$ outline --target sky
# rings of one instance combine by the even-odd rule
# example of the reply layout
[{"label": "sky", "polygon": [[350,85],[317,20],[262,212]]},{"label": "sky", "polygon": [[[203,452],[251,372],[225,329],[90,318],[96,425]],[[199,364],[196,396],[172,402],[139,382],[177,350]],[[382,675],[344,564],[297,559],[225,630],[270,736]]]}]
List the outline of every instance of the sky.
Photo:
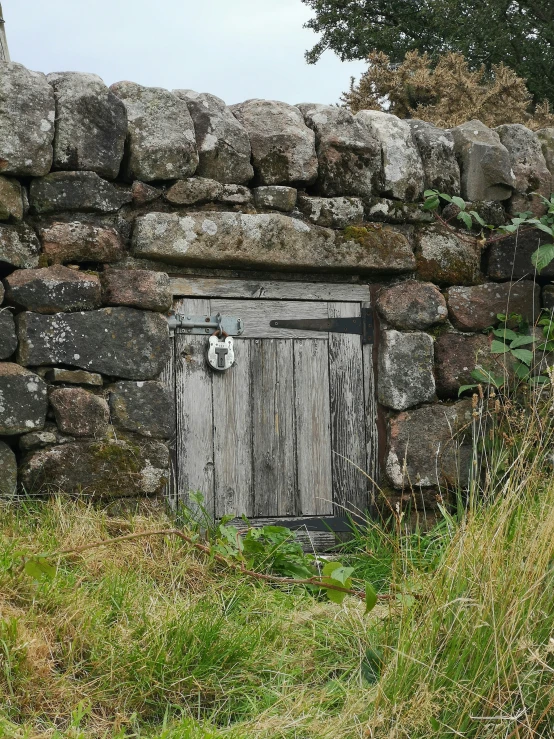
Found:
[{"label": "sky", "polygon": [[44,72],[77,71],[97,73],[108,85],[121,79],[169,89],[184,88],[215,94],[231,104],[252,98],[281,100],[293,104],[303,102],[338,103],[341,92],[347,89],[351,75],[358,77],[366,65],[362,62],[342,62],[334,53],[327,51],[316,65],[307,65],[303,53],[317,41],[317,35],[302,26],[310,18],[311,12],[300,0],[160,0],[156,3],[148,0],[1,0],[11,58],[31,69]]}]

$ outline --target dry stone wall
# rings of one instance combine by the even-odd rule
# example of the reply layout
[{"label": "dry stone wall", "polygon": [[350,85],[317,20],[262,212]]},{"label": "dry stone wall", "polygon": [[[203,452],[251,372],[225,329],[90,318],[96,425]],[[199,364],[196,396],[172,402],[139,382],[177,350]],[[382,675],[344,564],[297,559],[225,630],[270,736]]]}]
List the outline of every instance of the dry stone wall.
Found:
[{"label": "dry stone wall", "polygon": [[230,107],[213,95],[186,90],[169,91],[124,81],[107,88],[98,76],[78,73],[39,74],[14,63],[0,63],[0,492],[4,497],[57,491],[103,498],[161,495],[168,478],[168,441],[173,410],[159,378],[170,352],[166,314],[172,303],[169,274],[243,274],[248,271],[284,279],[356,280],[373,284],[378,319],[377,394],[387,435],[381,451],[383,486],[400,498],[413,485],[426,506],[434,500],[437,486],[452,483],[469,465],[466,429],[473,413],[469,399],[458,400],[458,386],[468,382],[475,363],[490,365],[489,337],[483,332],[507,306],[533,320],[542,307],[554,307],[553,266],[536,282],[530,256],[545,235],[536,232],[497,242],[487,249],[464,233],[444,231],[421,206],[427,187],[462,196],[489,223],[501,224],[514,212],[542,207],[532,193],[550,194],[554,169],[554,128],[533,133],[519,124],[491,130],[474,120],[449,131],[375,111],[350,112],[333,106],[252,100]]}]

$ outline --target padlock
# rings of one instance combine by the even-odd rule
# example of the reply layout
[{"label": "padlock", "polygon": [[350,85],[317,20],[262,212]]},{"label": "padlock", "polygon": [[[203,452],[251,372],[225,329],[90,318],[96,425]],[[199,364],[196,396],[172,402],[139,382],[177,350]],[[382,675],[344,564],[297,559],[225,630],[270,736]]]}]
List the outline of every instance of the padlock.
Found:
[{"label": "padlock", "polygon": [[235,360],[234,351],[234,342],[232,337],[228,336],[219,338],[217,335],[212,335],[209,340],[207,359],[209,366],[216,371],[224,371],[230,369],[233,365]]}]

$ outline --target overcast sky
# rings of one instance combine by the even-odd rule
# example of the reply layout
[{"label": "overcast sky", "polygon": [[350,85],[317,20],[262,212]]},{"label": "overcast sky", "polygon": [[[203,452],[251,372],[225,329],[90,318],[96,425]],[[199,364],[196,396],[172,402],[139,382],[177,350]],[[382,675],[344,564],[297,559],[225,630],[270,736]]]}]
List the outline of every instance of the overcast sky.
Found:
[{"label": "overcast sky", "polygon": [[336,103],[342,91],[348,88],[350,75],[358,76],[365,66],[362,62],[342,63],[332,52],[327,52],[317,65],[307,65],[302,54],[318,38],[302,25],[310,16],[310,10],[299,0],[116,0],[2,0],[11,57],[29,68],[47,73],[57,71],[78,71],[93,72],[101,76],[107,84],[126,79],[146,85],[172,88],[187,88],[215,94],[232,104],[253,97],[281,100],[291,103],[307,102]]}]

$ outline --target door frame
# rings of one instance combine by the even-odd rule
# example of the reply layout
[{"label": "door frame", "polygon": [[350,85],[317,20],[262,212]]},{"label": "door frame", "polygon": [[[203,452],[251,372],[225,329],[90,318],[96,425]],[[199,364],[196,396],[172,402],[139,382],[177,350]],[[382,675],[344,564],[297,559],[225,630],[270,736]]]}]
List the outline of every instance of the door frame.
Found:
[{"label": "door frame", "polygon": [[[211,298],[296,301],[357,303],[374,313],[375,293],[368,284],[345,282],[318,282],[287,280],[273,280],[261,278],[208,277],[199,275],[185,275],[179,276],[170,274],[169,279],[173,301],[183,298]],[[372,382],[364,382],[367,432],[366,438],[367,458],[372,463],[368,473],[373,483],[369,508],[370,515],[374,515],[376,490],[382,453],[382,426],[376,394],[376,376],[377,364],[374,350],[375,342],[362,346],[364,373],[372,378]],[[326,515],[285,518],[277,516],[271,519],[252,519],[254,525],[277,524],[299,531],[304,530],[310,539],[310,533],[317,532],[323,541],[334,538],[334,532],[347,532],[352,519],[361,523],[363,519],[359,516]],[[171,359],[163,373],[161,378],[170,391],[172,407],[176,406],[174,377],[175,373],[175,354],[171,351]],[[174,442],[170,447],[172,473],[166,495],[171,506],[177,506],[178,495],[175,489],[176,450]],[[177,421],[174,413],[173,443],[177,433]],[[240,526],[243,519],[238,519],[234,522]],[[372,386],[373,392],[370,397],[369,390]]]}]

